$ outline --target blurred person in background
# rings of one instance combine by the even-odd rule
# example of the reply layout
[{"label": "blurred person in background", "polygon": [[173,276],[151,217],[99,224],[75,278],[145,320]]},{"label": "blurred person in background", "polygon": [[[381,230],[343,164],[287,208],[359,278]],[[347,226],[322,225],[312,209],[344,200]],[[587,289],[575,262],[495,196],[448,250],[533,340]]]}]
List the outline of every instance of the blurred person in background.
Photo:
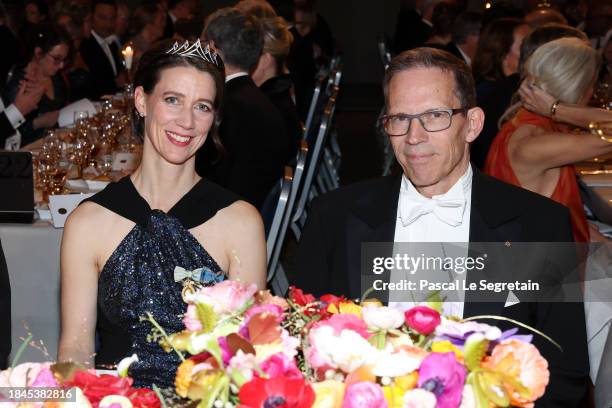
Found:
[{"label": "blurred person in background", "polygon": [[162,39],[166,22],[166,15],[162,8],[154,2],[148,2],[140,5],[136,8],[132,16],[131,23],[131,27],[135,35],[129,40],[134,51],[132,70],[136,72],[141,56],[157,41]]},{"label": "blurred person in background", "polygon": [[530,27],[519,19],[509,18],[500,18],[489,23],[483,30],[480,36],[477,52],[472,63],[473,74],[475,78],[478,104],[485,112],[485,121],[483,130],[480,135],[471,146],[471,157],[473,162],[478,168],[482,168],[486,159],[488,150],[498,130],[497,124],[499,119],[510,105],[512,97],[519,85],[518,69],[521,44],[530,31]]},{"label": "blurred person in background", "polygon": [[293,38],[284,19],[279,17],[261,19],[264,36],[264,43],[263,50],[259,58],[257,65],[251,75],[254,82],[276,107],[283,117],[289,141],[286,157],[286,164],[295,158],[302,138],[302,126],[291,94],[292,82],[290,75],[288,75],[285,63]]},{"label": "blurred person in background", "polygon": [[552,199],[568,207],[571,213],[573,234],[576,242],[590,242],[590,233],[572,164],[612,152],[612,144],[589,133],[573,133],[567,126],[554,121],[559,103],[585,106],[591,98],[599,69],[600,56],[589,44],[579,38],[560,38],[538,47],[527,61],[525,67],[530,82],[527,86],[540,88],[559,101],[551,105],[548,117],[520,108],[513,115],[509,112],[512,118],[501,128],[490,149],[485,166],[486,173],[508,183],[517,185]]},{"label": "blurred person in background", "polygon": [[543,7],[534,10],[527,14],[524,19],[525,23],[529,25],[533,29],[546,24],[553,23],[562,24],[567,25],[568,23],[566,18],[558,11],[552,8],[548,7]]},{"label": "blurred person in background", "polygon": [[273,7],[265,0],[240,0],[234,7],[243,13],[252,15],[258,18],[273,18],[277,16],[277,15]]},{"label": "blurred person in background", "polygon": [[477,51],[481,28],[482,14],[474,12],[467,12],[467,11],[458,15],[452,24],[451,35],[451,40],[444,49],[464,61],[470,67]]},{"label": "blurred person in background", "polygon": [[129,33],[130,19],[131,15],[129,5],[123,1],[119,1],[117,4],[117,11],[115,25],[115,34],[118,36],[120,44],[123,45],[127,40]]},{"label": "blurred person in background", "polygon": [[457,17],[458,11],[457,7],[453,4],[448,2],[443,2],[436,5],[433,11],[432,18],[432,32],[424,46],[442,49],[445,49],[452,39],[451,32],[454,20]]},{"label": "blurred person in background", "polygon": [[202,32],[203,28],[203,21],[199,19],[193,19],[189,20],[179,19],[174,24],[174,33],[172,38],[180,43],[186,40],[193,42],[197,40],[200,36]]},{"label": "blurred person in background", "polygon": [[116,24],[117,6],[115,0],[94,0],[91,6],[91,30],[88,34],[88,38],[84,39],[81,44],[79,50],[82,58],[95,81],[92,81],[91,88],[88,93],[90,99],[98,99],[103,95],[113,95],[126,84],[126,73],[120,53],[115,30]]},{"label": "blurred person in background", "polygon": [[167,2],[167,14],[166,23],[163,36],[165,38],[172,38],[172,37],[176,31],[175,25],[178,20],[185,20],[189,21],[194,19],[198,13],[198,0],[171,0]]},{"label": "blurred person in background", "polygon": [[210,144],[199,150],[196,165],[199,173],[235,193],[261,210],[266,197],[276,183],[283,175],[289,141],[282,115],[274,105],[257,86],[249,75],[257,66],[264,44],[263,32],[261,22],[256,17],[241,12],[235,8],[223,8],[210,15],[206,21],[202,37],[222,58],[225,71],[225,97],[223,117],[219,130],[220,139],[225,151],[211,168],[207,166]]},{"label": "blurred person in background", "polygon": [[0,92],[1,92],[5,84],[8,73],[13,66],[22,59],[21,50],[18,46],[18,42],[9,26],[9,17],[3,5],[0,1],[0,44],[3,44],[4,52],[3,58],[0,59]]},{"label": "blurred person in background", "polygon": [[21,42],[22,51],[25,54],[34,47],[38,37],[44,28],[42,25],[49,21],[49,10],[46,2],[39,0],[29,0],[25,2],[24,9],[24,19],[19,30],[17,39]]},{"label": "blurred person in background", "polygon": [[68,98],[66,85],[60,71],[62,70],[71,50],[72,41],[68,34],[58,27],[48,25],[42,32],[34,48],[30,53],[31,57],[26,66],[17,66],[12,70],[7,83],[3,98],[8,103],[13,103],[18,95],[21,84],[24,79],[38,83],[44,88],[44,92],[38,104],[38,108],[26,115],[25,121],[19,130],[22,136],[21,145],[26,145],[42,137],[46,129],[54,127],[57,123],[60,109],[66,105]]}]

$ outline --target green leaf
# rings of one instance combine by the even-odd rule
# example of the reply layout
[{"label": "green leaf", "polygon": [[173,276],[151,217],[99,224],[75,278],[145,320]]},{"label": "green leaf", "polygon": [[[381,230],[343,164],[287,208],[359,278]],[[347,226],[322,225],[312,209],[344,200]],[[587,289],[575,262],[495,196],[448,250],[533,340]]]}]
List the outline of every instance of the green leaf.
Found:
[{"label": "green leaf", "polygon": [[481,333],[475,333],[470,335],[466,341],[464,347],[464,354],[465,364],[468,370],[472,371],[480,367],[480,363],[486,354],[488,348],[489,342]]},{"label": "green leaf", "polygon": [[202,303],[196,303],[196,315],[202,326],[202,332],[207,333],[211,332],[215,328],[217,321],[217,316],[213,309],[210,305]]},{"label": "green leaf", "polygon": [[476,408],[489,408],[490,406],[489,401],[485,393],[480,389],[479,385],[476,380],[476,378],[478,371],[473,372],[469,373],[466,382],[471,385],[475,398]]}]

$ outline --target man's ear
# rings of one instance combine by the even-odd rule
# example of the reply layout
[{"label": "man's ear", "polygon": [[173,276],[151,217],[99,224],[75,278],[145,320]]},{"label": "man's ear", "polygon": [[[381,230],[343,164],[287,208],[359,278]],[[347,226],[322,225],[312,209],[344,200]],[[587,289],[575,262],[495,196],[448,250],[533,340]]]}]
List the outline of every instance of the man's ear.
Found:
[{"label": "man's ear", "polygon": [[466,115],[468,130],[467,128],[466,141],[469,143],[473,142],[476,139],[483,129],[485,117],[484,111],[479,107],[475,107],[470,109],[469,109]]},{"label": "man's ear", "polygon": [[134,93],[134,103],[135,107],[141,116],[146,116],[146,105],[145,94],[144,90],[142,86],[139,86],[135,88]]}]

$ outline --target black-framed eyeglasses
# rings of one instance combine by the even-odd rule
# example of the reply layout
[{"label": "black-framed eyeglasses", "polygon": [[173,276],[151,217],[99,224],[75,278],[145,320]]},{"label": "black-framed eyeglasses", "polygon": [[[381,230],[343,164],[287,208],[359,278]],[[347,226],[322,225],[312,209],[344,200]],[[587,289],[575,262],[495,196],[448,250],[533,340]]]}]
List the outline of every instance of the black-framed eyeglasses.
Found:
[{"label": "black-framed eyeglasses", "polygon": [[440,109],[432,110],[417,114],[412,115],[403,113],[383,116],[379,119],[381,124],[387,135],[392,136],[401,136],[408,133],[413,119],[418,119],[423,129],[429,132],[438,132],[448,129],[452,123],[452,118],[455,114],[468,112],[469,108],[459,108],[453,109],[450,108],[446,109]]}]

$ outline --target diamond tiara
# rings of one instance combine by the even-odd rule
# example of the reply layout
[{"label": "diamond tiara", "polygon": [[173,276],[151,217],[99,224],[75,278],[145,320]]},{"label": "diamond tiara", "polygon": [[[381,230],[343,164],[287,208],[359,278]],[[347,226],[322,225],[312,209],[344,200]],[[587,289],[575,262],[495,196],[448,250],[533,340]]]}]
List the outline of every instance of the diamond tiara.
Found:
[{"label": "diamond tiara", "polygon": [[189,57],[199,58],[205,61],[214,65],[219,68],[221,68],[223,63],[217,53],[211,50],[208,44],[202,49],[200,40],[198,39],[189,46],[189,41],[185,41],[182,45],[179,45],[177,41],[166,53],[169,54],[174,54],[182,56]]}]

